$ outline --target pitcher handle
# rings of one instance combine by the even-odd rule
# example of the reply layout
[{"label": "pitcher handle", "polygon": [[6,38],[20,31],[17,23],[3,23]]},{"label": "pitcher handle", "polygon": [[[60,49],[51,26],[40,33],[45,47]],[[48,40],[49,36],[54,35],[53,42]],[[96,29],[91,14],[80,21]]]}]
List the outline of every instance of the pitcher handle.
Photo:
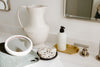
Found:
[{"label": "pitcher handle", "polygon": [[18,20],[21,27],[24,29],[24,27],[22,23],[19,15],[20,15],[19,12],[20,8],[26,8],[26,6],[22,6],[18,8],[17,11]]}]

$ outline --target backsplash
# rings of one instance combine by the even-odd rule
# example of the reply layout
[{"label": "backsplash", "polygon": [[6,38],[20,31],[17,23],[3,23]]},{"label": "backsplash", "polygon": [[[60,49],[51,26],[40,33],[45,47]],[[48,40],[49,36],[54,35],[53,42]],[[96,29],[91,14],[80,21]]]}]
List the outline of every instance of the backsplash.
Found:
[{"label": "backsplash", "polygon": [[[17,13],[17,8],[22,5],[29,5],[33,4],[38,5],[47,5],[48,7],[48,9],[46,11],[45,18],[47,23],[50,27],[50,33],[54,33],[54,34],[58,33],[59,29],[59,26],[63,25],[66,26],[67,30],[66,28],[66,32],[70,35],[67,35],[71,38],[77,39],[80,40],[87,41],[98,42],[99,39],[100,41],[100,23],[92,22],[84,20],[69,19],[65,19],[63,16],[63,0],[10,0],[11,7],[11,11],[7,12],[1,12],[0,10],[0,27],[1,31],[0,29],[1,33],[2,31],[7,32],[10,30],[11,33],[14,33],[14,31],[17,35],[16,30],[18,26],[18,29],[21,29],[19,24],[18,21],[16,11]],[[26,19],[21,20],[24,22],[22,23],[28,23],[27,19],[25,20]],[[24,13],[25,15],[25,11],[24,11],[22,16],[21,17],[25,16]],[[14,28],[13,29],[13,30],[10,29]],[[26,18],[28,17],[23,17]]]}]

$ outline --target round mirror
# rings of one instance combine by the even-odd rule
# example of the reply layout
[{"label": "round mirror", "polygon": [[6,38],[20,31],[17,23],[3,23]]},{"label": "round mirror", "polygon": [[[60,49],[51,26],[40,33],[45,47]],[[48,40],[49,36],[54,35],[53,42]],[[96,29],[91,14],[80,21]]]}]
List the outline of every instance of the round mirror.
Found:
[{"label": "round mirror", "polygon": [[28,54],[32,49],[32,42],[28,37],[21,35],[15,35],[10,37],[6,40],[5,44],[5,48],[8,53],[12,55],[19,56],[23,56]]}]

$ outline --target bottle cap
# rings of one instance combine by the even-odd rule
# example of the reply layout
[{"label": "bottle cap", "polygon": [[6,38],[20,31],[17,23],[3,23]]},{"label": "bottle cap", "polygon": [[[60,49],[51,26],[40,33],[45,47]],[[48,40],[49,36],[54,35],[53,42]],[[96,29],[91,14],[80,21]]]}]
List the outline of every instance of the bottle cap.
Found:
[{"label": "bottle cap", "polygon": [[61,26],[60,31],[60,33],[63,33],[65,28],[64,26]]}]

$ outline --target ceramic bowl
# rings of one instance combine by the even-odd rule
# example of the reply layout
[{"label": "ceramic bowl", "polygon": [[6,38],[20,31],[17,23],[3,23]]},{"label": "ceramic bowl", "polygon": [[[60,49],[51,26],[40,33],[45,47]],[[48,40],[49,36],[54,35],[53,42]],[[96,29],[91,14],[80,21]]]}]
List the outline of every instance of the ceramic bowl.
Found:
[{"label": "ceramic bowl", "polygon": [[[22,35],[16,35],[9,37],[5,42],[5,50],[10,54],[16,56],[24,56],[28,54],[28,52],[29,54],[32,49],[33,45],[33,44],[30,38],[27,37]],[[9,48],[8,43],[12,40],[16,38],[26,38],[24,39],[28,40],[29,44],[27,44],[28,47],[24,50],[22,51],[18,51],[20,52],[15,51],[10,48],[12,46],[10,46]],[[13,46],[17,43],[15,43],[12,45]],[[19,46],[20,46],[20,45],[19,44]]]}]

